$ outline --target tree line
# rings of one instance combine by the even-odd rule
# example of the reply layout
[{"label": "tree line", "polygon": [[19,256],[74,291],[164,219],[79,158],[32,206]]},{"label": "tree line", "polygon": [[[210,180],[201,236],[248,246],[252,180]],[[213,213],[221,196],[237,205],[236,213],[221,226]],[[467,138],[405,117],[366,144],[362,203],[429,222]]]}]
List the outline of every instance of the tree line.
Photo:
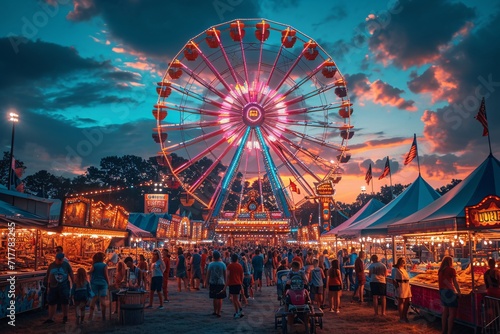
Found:
[{"label": "tree line", "polygon": [[[163,183],[163,193],[169,194],[169,213],[175,213],[180,208],[192,215],[192,219],[202,219],[202,208],[197,204],[186,208],[182,206],[180,199],[182,191],[177,182],[169,175],[168,168],[159,163],[157,157],[151,157],[147,159],[132,155],[125,155],[121,157],[111,156],[102,158],[99,167],[93,166],[88,167],[84,173],[71,178],[55,175],[45,170],[41,170],[23,178],[25,192],[43,198],[64,200],[68,196],[85,192],[116,189],[120,187],[121,191],[112,191],[92,195],[92,199],[123,206],[128,212],[144,212],[144,194],[153,193],[155,188],[154,183]],[[332,226],[335,226],[354,214],[372,198],[376,198],[386,205],[392,200],[392,195],[396,196],[403,192],[409,185],[395,184],[392,189],[388,186],[382,186],[380,191],[374,194],[360,193],[353,203],[336,202],[332,209],[338,213],[332,216]],[[244,181],[242,175],[238,174],[233,182],[224,207],[224,211],[236,211],[240,203],[240,194],[243,194],[243,203],[246,199],[246,195],[250,189],[259,190],[260,186],[258,181],[250,182]],[[226,168],[220,163],[211,173],[197,195],[209,199]],[[182,176],[185,183],[189,184],[200,176],[204,169],[213,164],[208,158],[203,158],[184,171]],[[318,208],[317,203],[305,203],[296,213],[297,219],[304,225],[317,220]],[[277,205],[268,180],[264,178],[261,182],[265,209],[272,211],[277,210]],[[7,185],[10,163],[10,152],[4,152],[0,165],[0,184]],[[462,181],[454,178],[450,183],[435,190],[442,195]],[[172,165],[178,166],[187,160],[172,154]],[[22,161],[18,161],[23,168],[27,168]]]}]

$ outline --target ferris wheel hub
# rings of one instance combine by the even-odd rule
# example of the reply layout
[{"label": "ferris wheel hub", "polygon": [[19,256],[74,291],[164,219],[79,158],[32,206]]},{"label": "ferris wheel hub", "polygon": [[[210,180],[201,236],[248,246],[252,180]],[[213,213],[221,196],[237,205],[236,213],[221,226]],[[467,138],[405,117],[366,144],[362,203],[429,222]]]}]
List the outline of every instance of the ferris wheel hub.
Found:
[{"label": "ferris wheel hub", "polygon": [[253,127],[257,127],[263,124],[265,119],[265,115],[264,108],[258,103],[254,102],[250,102],[243,107],[243,122],[248,126]]}]

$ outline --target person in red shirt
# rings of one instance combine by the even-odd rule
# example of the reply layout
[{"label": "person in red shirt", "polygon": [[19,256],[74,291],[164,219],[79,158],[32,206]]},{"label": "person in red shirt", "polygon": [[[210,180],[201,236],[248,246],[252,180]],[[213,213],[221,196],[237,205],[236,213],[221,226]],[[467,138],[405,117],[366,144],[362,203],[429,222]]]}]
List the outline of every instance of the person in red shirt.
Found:
[{"label": "person in red shirt", "polygon": [[299,262],[300,266],[300,268],[302,268],[304,267],[303,258],[302,258],[300,249],[297,249],[296,252],[296,254],[292,260],[292,263],[296,261],[297,262]]},{"label": "person in red shirt", "polygon": [[453,259],[449,256],[445,256],[442,261],[438,273],[438,277],[440,297],[443,308],[442,319],[442,333],[446,333],[451,334],[458,305],[458,299],[460,295],[460,288],[457,281],[457,275],[456,271],[453,267]]},{"label": "person in red shirt", "polygon": [[162,250],[163,260],[164,262],[166,267],[165,271],[163,273],[163,289],[164,299],[167,304],[169,302],[168,295],[168,283],[170,271],[170,257],[169,250],[165,248]]},{"label": "person in red shirt", "polygon": [[243,280],[244,275],[243,268],[238,262],[239,259],[237,254],[233,253],[231,256],[231,263],[227,267],[226,272],[227,270],[226,286],[225,284],[224,291],[228,285],[229,287],[229,292],[231,300],[235,309],[234,319],[240,318],[244,316],[240,301],[239,300],[239,296],[242,288]]},{"label": "person in red shirt", "polygon": [[208,256],[208,252],[206,248],[203,248],[202,250],[201,259],[201,263],[202,279],[202,285],[200,286],[205,287],[206,285],[206,284],[203,280],[204,279],[206,275],[205,268]]}]

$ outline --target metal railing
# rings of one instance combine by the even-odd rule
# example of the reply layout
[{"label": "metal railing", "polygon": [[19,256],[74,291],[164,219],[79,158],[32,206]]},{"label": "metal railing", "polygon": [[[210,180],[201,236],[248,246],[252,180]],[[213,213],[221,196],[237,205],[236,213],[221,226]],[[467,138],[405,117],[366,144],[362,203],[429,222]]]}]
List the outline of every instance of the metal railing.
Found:
[{"label": "metal railing", "polygon": [[482,303],[482,308],[483,334],[500,334],[500,299],[488,296],[484,296]]}]

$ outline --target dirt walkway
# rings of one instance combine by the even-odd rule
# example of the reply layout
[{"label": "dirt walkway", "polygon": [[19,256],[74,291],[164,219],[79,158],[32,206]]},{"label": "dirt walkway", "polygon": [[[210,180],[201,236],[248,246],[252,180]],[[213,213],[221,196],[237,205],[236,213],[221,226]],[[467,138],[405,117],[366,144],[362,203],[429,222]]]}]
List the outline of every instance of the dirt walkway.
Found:
[{"label": "dirt walkway", "polygon": [[[240,319],[233,319],[233,308],[228,299],[224,300],[222,318],[217,318],[212,315],[212,302],[208,297],[208,290],[203,288],[199,291],[183,292],[172,291],[175,282],[171,280],[170,301],[163,310],[153,309],[145,309],[144,324],[133,326],[123,326],[118,324],[118,315],[113,315],[111,319],[103,322],[98,314],[94,319],[94,322],[76,326],[74,308],[70,311],[68,324],[62,324],[62,314],[58,313],[55,318],[55,324],[47,325],[43,323],[47,316],[47,311],[36,311],[17,315],[15,330],[2,322],[2,333],[21,333],[25,334],[36,333],[48,334],[57,333],[145,333],[149,334],[170,333],[196,334],[207,333],[281,333],[280,329],[274,329],[274,313],[279,305],[276,296],[276,287],[264,287],[262,292],[256,293],[255,300],[250,300],[248,306],[244,308],[244,317]],[[362,305],[349,302],[352,293],[345,292],[342,297],[340,314],[325,312],[323,320],[323,329],[316,328],[318,333],[330,333],[334,332],[343,334],[352,333],[380,334],[387,333],[418,333],[427,334],[440,333],[440,319],[430,316],[419,316],[411,314],[409,324],[398,323],[397,311],[392,302],[388,302],[388,311],[386,317],[374,317],[372,305],[366,302]],[[453,328],[455,333],[473,333],[470,329],[457,325]],[[299,332],[304,332],[303,327],[295,324],[294,331]]]}]

